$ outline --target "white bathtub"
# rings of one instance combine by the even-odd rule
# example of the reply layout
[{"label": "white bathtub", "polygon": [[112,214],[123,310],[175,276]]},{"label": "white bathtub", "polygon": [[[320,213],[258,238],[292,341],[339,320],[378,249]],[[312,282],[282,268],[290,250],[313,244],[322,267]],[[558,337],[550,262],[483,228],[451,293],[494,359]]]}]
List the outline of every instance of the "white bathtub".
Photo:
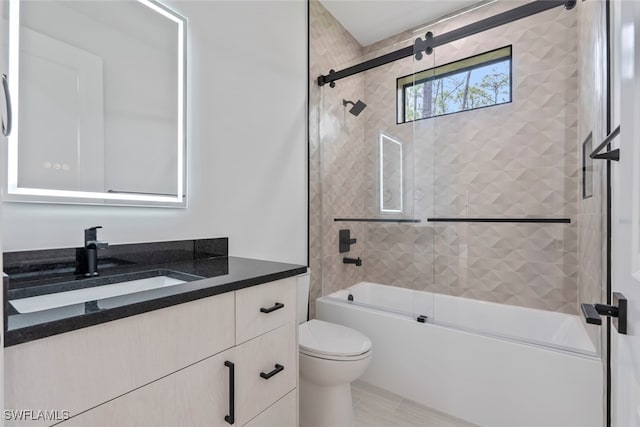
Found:
[{"label": "white bathtub", "polygon": [[[370,367],[364,375],[362,380],[422,404],[485,427],[603,427],[603,366],[579,316],[511,306],[363,282],[350,288],[318,299],[316,305],[317,318],[351,327],[366,334],[373,341],[373,355]],[[426,324],[415,321],[418,315],[428,316]],[[348,301],[348,295],[353,295],[353,302]]]}]

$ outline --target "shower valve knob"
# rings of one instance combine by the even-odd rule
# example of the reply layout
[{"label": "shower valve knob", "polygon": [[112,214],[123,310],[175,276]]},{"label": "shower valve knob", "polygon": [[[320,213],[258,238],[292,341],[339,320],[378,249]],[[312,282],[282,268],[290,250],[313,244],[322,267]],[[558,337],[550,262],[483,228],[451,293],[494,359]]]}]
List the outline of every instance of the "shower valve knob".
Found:
[{"label": "shower valve knob", "polygon": [[350,246],[357,243],[357,239],[350,237],[350,229],[339,230],[339,253],[350,252]]}]

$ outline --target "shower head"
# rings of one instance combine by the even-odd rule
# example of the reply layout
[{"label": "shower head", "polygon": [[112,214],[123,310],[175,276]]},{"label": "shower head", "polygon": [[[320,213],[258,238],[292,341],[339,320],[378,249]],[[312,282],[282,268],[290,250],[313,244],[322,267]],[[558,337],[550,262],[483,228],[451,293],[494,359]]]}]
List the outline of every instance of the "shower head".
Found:
[{"label": "shower head", "polygon": [[347,106],[349,104],[353,105],[349,111],[352,114],[357,117],[366,107],[367,105],[363,102],[361,100],[357,100],[355,103],[352,101],[344,100],[343,98],[343,106]]}]

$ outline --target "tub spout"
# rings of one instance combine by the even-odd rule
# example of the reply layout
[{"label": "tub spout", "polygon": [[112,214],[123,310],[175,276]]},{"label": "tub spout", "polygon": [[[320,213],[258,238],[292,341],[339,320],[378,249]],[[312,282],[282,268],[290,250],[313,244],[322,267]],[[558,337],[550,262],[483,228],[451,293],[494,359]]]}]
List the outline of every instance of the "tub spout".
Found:
[{"label": "tub spout", "polygon": [[360,266],[362,265],[362,261],[360,257],[354,259],[354,258],[343,257],[343,263],[346,264],[355,264],[356,266]]}]

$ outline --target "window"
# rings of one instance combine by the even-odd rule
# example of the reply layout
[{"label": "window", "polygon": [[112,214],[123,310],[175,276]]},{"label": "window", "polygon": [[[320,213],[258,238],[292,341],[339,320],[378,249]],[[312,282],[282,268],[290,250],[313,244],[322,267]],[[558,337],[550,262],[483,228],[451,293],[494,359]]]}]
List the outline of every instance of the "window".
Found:
[{"label": "window", "polygon": [[511,102],[511,80],[512,46],[507,46],[502,48],[419,72],[397,79],[398,114],[397,123],[399,124],[427,118]]}]

